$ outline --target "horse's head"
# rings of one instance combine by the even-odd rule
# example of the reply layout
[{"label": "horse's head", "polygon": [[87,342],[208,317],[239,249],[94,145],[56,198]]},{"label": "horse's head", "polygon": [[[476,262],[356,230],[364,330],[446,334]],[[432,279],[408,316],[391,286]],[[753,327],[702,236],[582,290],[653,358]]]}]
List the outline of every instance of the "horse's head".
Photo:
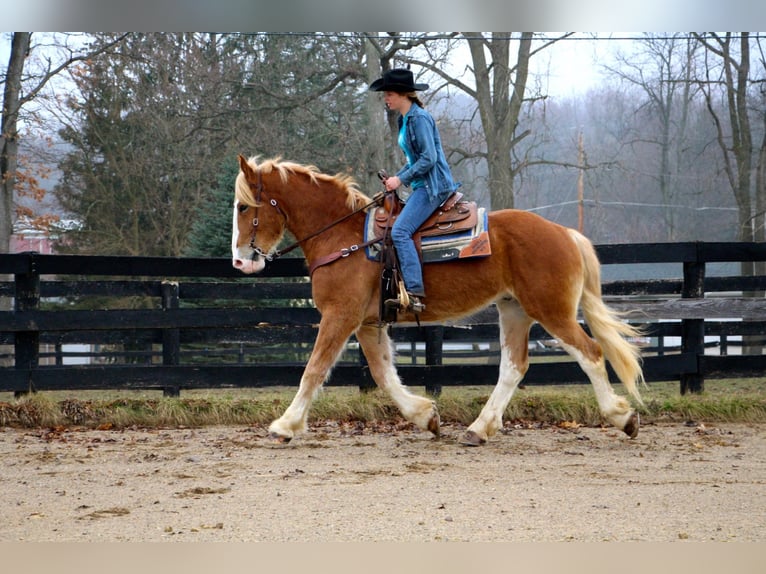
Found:
[{"label": "horse's head", "polygon": [[240,155],[239,157],[240,169],[235,186],[235,198],[233,210],[232,241],[232,265],[244,273],[257,273],[263,269],[267,260],[281,240],[285,232],[285,217],[274,200],[265,189],[263,175],[257,167]]}]

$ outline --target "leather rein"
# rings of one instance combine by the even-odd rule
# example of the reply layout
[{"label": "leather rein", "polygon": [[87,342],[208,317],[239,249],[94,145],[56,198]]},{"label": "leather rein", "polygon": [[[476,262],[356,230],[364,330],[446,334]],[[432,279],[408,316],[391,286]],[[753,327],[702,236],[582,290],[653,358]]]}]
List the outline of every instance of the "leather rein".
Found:
[{"label": "leather rein", "polygon": [[[256,234],[259,224],[259,210],[261,203],[261,197],[265,195],[261,172],[258,170],[258,182],[255,185],[256,193],[255,216],[252,223],[252,231],[249,246],[253,251],[252,260],[259,256],[263,257],[266,261],[270,262],[296,249],[303,243],[322,234],[326,231],[374,205],[382,203],[383,194],[375,198],[367,204],[336,220],[305,237],[294,242],[281,250],[275,250],[269,253],[265,252],[256,245]],[[352,245],[318,258],[309,266],[309,275],[311,276],[316,268],[323,266],[350,255],[368,246],[382,241],[381,236],[366,242]],[[275,199],[269,199],[264,197],[273,208],[288,222],[288,218]]]}]

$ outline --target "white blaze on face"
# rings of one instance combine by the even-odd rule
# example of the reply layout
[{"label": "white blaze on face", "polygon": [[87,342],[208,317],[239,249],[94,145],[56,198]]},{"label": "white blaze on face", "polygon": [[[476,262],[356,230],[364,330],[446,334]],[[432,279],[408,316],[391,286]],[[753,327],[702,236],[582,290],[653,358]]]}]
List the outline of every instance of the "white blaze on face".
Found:
[{"label": "white blaze on face", "polygon": [[255,252],[249,245],[238,247],[239,232],[238,227],[238,214],[239,202],[235,201],[233,209],[232,232],[232,238],[231,242],[232,250],[232,263],[233,267],[247,274],[256,273],[262,270],[265,266],[265,260],[260,255],[254,258]]},{"label": "white blaze on face", "polygon": [[237,253],[238,229],[238,212],[239,202],[235,200],[233,208],[232,231],[231,245],[232,251],[232,257],[234,261],[237,257]]}]

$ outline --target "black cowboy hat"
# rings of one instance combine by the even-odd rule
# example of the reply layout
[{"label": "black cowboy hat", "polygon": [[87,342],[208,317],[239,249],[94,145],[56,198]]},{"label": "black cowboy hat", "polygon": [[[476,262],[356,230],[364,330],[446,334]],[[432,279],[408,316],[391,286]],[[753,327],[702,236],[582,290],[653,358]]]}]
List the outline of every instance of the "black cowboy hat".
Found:
[{"label": "black cowboy hat", "polygon": [[414,83],[413,75],[411,71],[406,69],[395,69],[384,72],[382,77],[370,84],[369,91],[391,91],[401,93],[405,93],[415,91],[420,91],[428,89],[428,84],[418,83]]}]

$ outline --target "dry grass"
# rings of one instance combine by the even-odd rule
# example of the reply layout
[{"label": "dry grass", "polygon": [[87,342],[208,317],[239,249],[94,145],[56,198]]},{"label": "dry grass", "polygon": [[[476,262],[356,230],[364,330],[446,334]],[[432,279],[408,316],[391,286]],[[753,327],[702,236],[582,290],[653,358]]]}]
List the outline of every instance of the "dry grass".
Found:
[{"label": "dry grass", "polygon": [[[265,425],[282,414],[292,399],[295,389],[284,387],[276,389],[260,389],[184,391],[181,398],[166,398],[157,391],[42,392],[16,399],[7,392],[0,396],[0,426],[36,427],[81,426],[93,428],[160,427],[188,427],[218,425]],[[703,394],[680,396],[678,383],[653,383],[643,392],[645,405],[639,409],[644,420],[695,420],[711,422],[766,422],[766,384],[761,379],[739,379],[727,381],[709,381]],[[518,390],[506,411],[506,420],[535,421],[552,424],[569,421],[591,426],[603,424],[591,386],[531,386]],[[365,422],[401,420],[399,412],[388,396],[378,390],[362,393],[354,388],[329,387],[320,392],[312,408],[311,420],[361,421]],[[492,390],[490,386],[447,387],[436,400],[443,422],[468,424],[476,418]],[[414,390],[422,395],[423,389]],[[624,393],[618,385],[617,392]]]}]

